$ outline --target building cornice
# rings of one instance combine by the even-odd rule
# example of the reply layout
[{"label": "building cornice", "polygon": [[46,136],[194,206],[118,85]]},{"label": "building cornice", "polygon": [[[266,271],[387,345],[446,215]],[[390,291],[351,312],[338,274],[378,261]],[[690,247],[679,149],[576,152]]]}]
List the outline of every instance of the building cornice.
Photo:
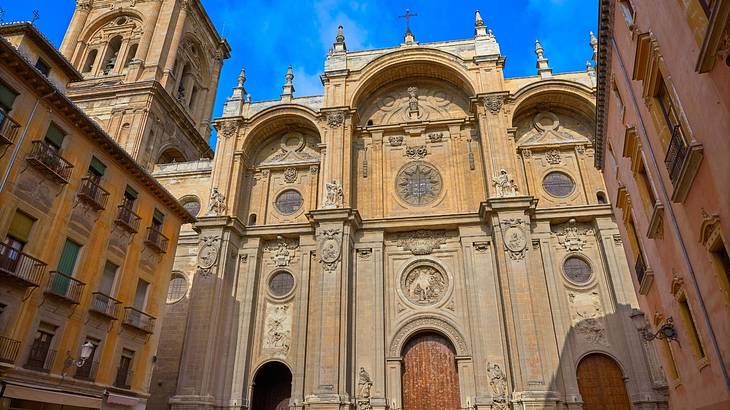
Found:
[{"label": "building cornice", "polygon": [[594,164],[596,168],[602,169],[604,164],[603,148],[606,137],[606,127],[609,93],[611,52],[611,48],[614,6],[614,0],[599,0],[598,35],[598,53],[596,71],[597,80],[596,93],[596,120],[595,143],[595,153]]}]

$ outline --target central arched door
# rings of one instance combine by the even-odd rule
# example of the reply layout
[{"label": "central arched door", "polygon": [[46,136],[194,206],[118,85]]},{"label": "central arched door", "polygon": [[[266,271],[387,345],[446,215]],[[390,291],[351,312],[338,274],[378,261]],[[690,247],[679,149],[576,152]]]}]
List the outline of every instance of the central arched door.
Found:
[{"label": "central arched door", "polygon": [[251,410],[288,410],[291,393],[291,389],[292,375],[287,366],[279,362],[271,362],[266,364],[258,370],[254,379]]},{"label": "central arched door", "polygon": [[415,336],[406,344],[403,350],[402,386],[403,404],[403,410],[459,410],[460,404],[459,381],[454,347],[446,338],[434,333],[423,333]]},{"label": "central arched door", "polygon": [[577,379],[580,393],[583,398],[583,410],[630,410],[629,400],[621,370],[614,360],[602,354],[590,354],[582,359],[578,365],[577,374]]}]

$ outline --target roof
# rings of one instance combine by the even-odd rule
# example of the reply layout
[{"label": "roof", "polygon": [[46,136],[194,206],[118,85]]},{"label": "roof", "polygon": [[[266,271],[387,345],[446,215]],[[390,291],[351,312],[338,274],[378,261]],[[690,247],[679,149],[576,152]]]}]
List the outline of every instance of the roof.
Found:
[{"label": "roof", "polygon": [[[176,198],[145,170],[110,136],[93,120],[89,117],[32,64],[7,40],[0,36],[0,62],[4,65],[11,66],[16,73],[29,83],[32,83],[34,91],[41,95],[53,94],[48,97],[48,101],[58,110],[71,119],[76,126],[84,131],[84,135],[93,140],[102,149],[121,165],[133,177],[155,195],[163,205],[167,207],[182,219],[183,223],[193,223],[197,220],[178,202]],[[57,50],[53,49],[53,53],[59,58],[63,58]]]},{"label": "roof", "polygon": [[61,54],[45,35],[44,35],[30,22],[15,22],[0,24],[0,36],[21,33],[28,35],[45,53],[57,66],[61,68],[68,77],[70,82],[77,81],[81,81],[83,78],[82,74]]},{"label": "roof", "polygon": [[607,108],[609,95],[609,88],[608,90],[611,50],[610,42],[612,38],[613,0],[599,0],[598,33],[598,51],[596,71],[597,80],[596,93],[596,116],[595,147],[595,156],[594,163],[595,167],[602,169],[604,164],[603,146],[605,141]]}]

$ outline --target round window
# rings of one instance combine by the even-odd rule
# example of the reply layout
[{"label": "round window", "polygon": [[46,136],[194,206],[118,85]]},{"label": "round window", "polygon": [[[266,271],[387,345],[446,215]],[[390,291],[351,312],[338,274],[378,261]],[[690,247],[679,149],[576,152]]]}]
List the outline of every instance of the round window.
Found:
[{"label": "round window", "polygon": [[276,297],[281,297],[286,295],[290,293],[294,286],[294,278],[290,273],[283,271],[274,274],[271,278],[269,282],[269,288],[272,295]]},{"label": "round window", "polygon": [[417,206],[429,204],[437,198],[441,192],[442,188],[442,179],[440,174],[436,168],[426,163],[420,162],[414,162],[404,166],[398,174],[396,180],[396,188],[399,195],[402,199],[409,204]]},{"label": "round window", "polygon": [[182,299],[185,295],[187,291],[187,281],[184,276],[178,274],[174,274],[171,280],[168,288],[168,292],[166,302],[169,304],[174,303]]},{"label": "round window", "polygon": [[574,283],[582,284],[588,282],[590,279],[592,274],[592,270],[588,262],[581,258],[572,256],[565,260],[563,267],[566,277]]},{"label": "round window", "polygon": [[565,197],[574,192],[575,184],[571,178],[567,174],[560,172],[550,172],[545,177],[543,181],[543,187],[546,192],[552,196],[557,197]]},{"label": "round window", "polygon": [[285,215],[289,215],[294,213],[302,207],[303,201],[302,195],[298,191],[289,189],[283,192],[278,196],[275,203],[277,210],[281,213]]},{"label": "round window", "polygon": [[200,201],[194,197],[185,198],[181,201],[183,206],[192,216],[196,216],[199,214],[201,207]]}]

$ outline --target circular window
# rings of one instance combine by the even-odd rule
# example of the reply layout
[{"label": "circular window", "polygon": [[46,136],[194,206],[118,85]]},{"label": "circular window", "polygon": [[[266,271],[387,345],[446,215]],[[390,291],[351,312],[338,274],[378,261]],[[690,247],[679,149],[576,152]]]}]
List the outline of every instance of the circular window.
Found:
[{"label": "circular window", "polygon": [[275,203],[277,210],[281,213],[285,215],[289,215],[294,213],[300,209],[303,203],[303,199],[301,194],[297,190],[290,189],[282,192],[277,198]]},{"label": "circular window", "polygon": [[199,200],[195,197],[190,197],[181,199],[182,206],[193,216],[197,216],[201,209],[201,205]]},{"label": "circular window", "polygon": [[575,184],[571,178],[567,174],[560,172],[551,172],[547,174],[543,180],[543,187],[546,192],[552,196],[557,197],[565,197],[574,192]]},{"label": "circular window", "polygon": [[283,271],[274,274],[271,278],[269,282],[269,288],[272,295],[276,297],[282,297],[290,293],[294,286],[294,278],[290,273]]},{"label": "circular window", "polygon": [[398,174],[396,180],[396,188],[401,199],[409,204],[419,206],[428,204],[435,200],[440,194],[442,187],[442,181],[441,176],[436,168],[426,163],[420,162],[415,162],[405,165]]},{"label": "circular window", "polygon": [[574,283],[583,284],[589,281],[592,274],[592,270],[589,263],[583,259],[578,257],[573,256],[566,259],[563,265],[564,272],[567,278]]},{"label": "circular window", "polygon": [[174,274],[171,280],[168,288],[168,292],[166,302],[169,304],[174,303],[182,299],[185,295],[187,291],[187,281],[184,276],[178,274]]}]

